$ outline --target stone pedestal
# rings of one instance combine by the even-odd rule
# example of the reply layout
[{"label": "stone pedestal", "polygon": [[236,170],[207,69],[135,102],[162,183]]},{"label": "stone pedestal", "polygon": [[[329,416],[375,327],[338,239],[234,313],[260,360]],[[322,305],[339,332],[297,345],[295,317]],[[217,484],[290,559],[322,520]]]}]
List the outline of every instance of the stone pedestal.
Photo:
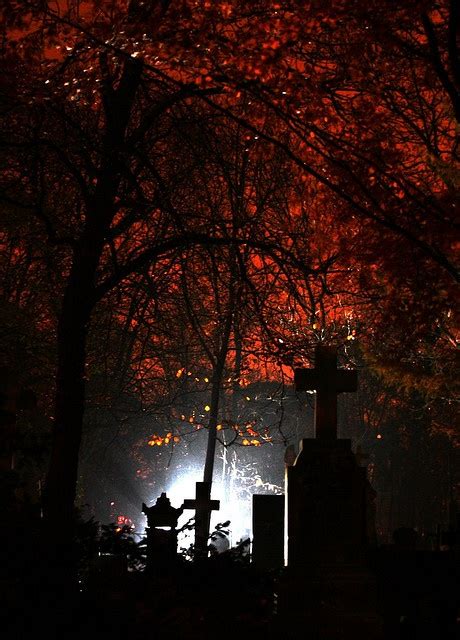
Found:
[{"label": "stone pedestal", "polygon": [[373,491],[366,478],[366,470],[358,466],[351,448],[351,441],[347,439],[330,440],[304,439],[301,443],[300,452],[293,466],[287,468],[286,476],[287,502],[288,555],[287,562],[288,566],[298,568],[304,565],[314,565],[359,561],[371,542],[374,535],[372,527]]},{"label": "stone pedestal", "polygon": [[183,512],[183,508],[177,508],[172,507],[166,493],[162,493],[155,503],[152,507],[147,507],[143,502],[142,511],[147,515],[148,527],[146,527],[147,543],[147,560],[146,571],[150,573],[157,571],[162,571],[173,565],[176,560],[177,554],[177,533],[176,529],[178,519]]},{"label": "stone pedestal", "polygon": [[366,477],[366,470],[358,465],[351,448],[351,441],[344,439],[331,440],[306,439],[301,442],[300,452],[293,466],[286,468],[287,512],[287,567],[280,583],[279,596],[279,614],[308,629],[309,637],[325,639],[362,638],[377,640],[382,637],[382,621],[377,608],[377,587],[375,577],[368,567],[367,554],[374,541],[373,520],[373,505],[374,493]]}]

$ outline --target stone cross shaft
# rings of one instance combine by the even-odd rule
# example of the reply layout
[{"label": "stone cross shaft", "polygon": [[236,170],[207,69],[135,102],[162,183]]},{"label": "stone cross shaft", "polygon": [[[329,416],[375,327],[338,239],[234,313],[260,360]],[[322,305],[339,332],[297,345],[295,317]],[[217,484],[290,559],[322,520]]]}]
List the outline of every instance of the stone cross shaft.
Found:
[{"label": "stone cross shaft", "polygon": [[210,517],[212,510],[219,510],[220,506],[220,500],[210,500],[211,486],[211,482],[196,482],[196,497],[193,499],[185,499],[182,505],[183,509],[195,509],[195,549],[198,555],[203,556],[207,556],[207,548]]},{"label": "stone cross shaft", "polygon": [[315,369],[294,369],[294,382],[297,391],[316,390],[315,413],[315,438],[323,440],[337,439],[337,394],[343,392],[353,392],[357,390],[357,372],[353,370],[343,370],[337,369],[337,351],[335,347],[318,345],[315,351]]}]

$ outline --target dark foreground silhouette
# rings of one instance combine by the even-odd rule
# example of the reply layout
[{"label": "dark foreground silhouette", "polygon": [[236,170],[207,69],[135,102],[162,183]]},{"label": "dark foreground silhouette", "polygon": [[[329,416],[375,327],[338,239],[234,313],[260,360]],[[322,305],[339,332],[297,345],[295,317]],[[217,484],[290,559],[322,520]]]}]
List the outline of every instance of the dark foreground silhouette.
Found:
[{"label": "dark foreground silhouette", "polygon": [[[281,610],[279,601],[286,575],[285,571],[261,571],[252,566],[247,555],[230,552],[215,555],[199,563],[193,563],[180,556],[174,564],[146,574],[142,569],[141,557],[135,558],[135,545],[128,546],[131,564],[138,570],[127,570],[126,547],[119,548],[111,542],[105,546],[101,556],[92,545],[80,545],[79,571],[74,577],[62,567],[53,567],[37,532],[32,527],[18,527],[2,533],[2,627],[8,640],[33,638],[43,634],[45,638],[64,640],[95,638],[115,640],[180,639],[262,638],[266,640],[296,638],[320,640],[360,640],[359,629],[352,634],[341,626],[343,603],[323,600],[309,585],[309,577],[305,575],[304,588],[311,593],[304,611],[293,610],[286,602]],[[459,630],[459,556],[454,552],[427,552],[393,548],[379,549],[369,560],[376,578],[378,615],[382,621],[382,634],[374,633],[375,640],[456,640]],[[373,640],[366,632],[361,640]]]}]

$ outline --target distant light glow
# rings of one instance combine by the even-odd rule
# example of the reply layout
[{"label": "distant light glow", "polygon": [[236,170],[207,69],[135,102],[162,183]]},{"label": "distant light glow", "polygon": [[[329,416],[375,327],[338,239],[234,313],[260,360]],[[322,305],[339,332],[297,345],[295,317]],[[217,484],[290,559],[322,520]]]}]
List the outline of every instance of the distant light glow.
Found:
[{"label": "distant light glow", "polygon": [[[243,538],[252,537],[251,519],[252,515],[252,507],[250,499],[246,500],[239,500],[225,498],[225,492],[221,480],[213,480],[211,498],[220,500],[220,510],[211,512],[211,533],[217,524],[230,520],[230,544],[234,545]],[[181,507],[185,499],[194,499],[196,489],[196,482],[202,481],[202,470],[197,468],[180,473],[176,470],[172,472],[170,480],[166,480],[165,491],[174,509]],[[178,540],[178,547],[187,546],[193,542],[194,532],[186,532],[180,534]],[[194,510],[186,510],[178,520],[178,528],[182,527],[187,521],[194,517]],[[159,495],[151,495],[149,506],[155,504]]]}]

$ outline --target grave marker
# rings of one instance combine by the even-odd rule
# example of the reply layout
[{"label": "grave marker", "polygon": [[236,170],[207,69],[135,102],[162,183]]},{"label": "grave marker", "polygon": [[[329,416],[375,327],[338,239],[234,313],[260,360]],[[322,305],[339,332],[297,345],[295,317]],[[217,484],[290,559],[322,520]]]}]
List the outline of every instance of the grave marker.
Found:
[{"label": "grave marker", "polygon": [[315,438],[323,440],[335,440],[337,436],[337,394],[344,392],[353,392],[357,390],[357,371],[337,369],[337,351],[335,347],[318,345],[315,352],[315,369],[294,369],[294,381],[297,391],[316,390],[315,409]]},{"label": "grave marker", "polygon": [[337,369],[337,353],[334,347],[320,345],[316,348],[314,369],[296,369],[294,376],[297,391],[316,390],[315,409],[315,438],[301,440],[299,454],[292,465],[286,467],[287,543],[287,569],[280,590],[279,609],[281,613],[289,612],[313,630],[319,630],[326,635],[339,629],[344,637],[381,638],[381,621],[375,606],[376,583],[366,564],[366,553],[373,538],[373,518],[372,503],[375,495],[367,480],[366,468],[360,467],[352,451],[350,439],[337,439],[337,394],[357,390],[357,371]]},{"label": "grave marker", "polygon": [[284,505],[285,499],[284,495],[259,495],[255,494],[253,497],[253,528],[252,561],[255,566],[264,569],[280,569],[284,564]]},{"label": "grave marker", "polygon": [[210,496],[211,486],[211,482],[196,482],[196,497],[193,499],[185,499],[183,505],[183,509],[195,509],[195,552],[198,557],[207,557],[208,553],[208,543],[207,534],[209,530],[210,517],[213,510],[220,510],[220,500],[211,500]]},{"label": "grave marker", "polygon": [[163,569],[168,567],[175,561],[177,552],[177,533],[176,529],[178,519],[183,512],[183,508],[176,508],[172,507],[169,499],[164,491],[152,507],[147,507],[144,502],[142,505],[142,511],[147,517],[148,525],[146,529],[147,539],[147,571],[151,571],[159,568]]}]

